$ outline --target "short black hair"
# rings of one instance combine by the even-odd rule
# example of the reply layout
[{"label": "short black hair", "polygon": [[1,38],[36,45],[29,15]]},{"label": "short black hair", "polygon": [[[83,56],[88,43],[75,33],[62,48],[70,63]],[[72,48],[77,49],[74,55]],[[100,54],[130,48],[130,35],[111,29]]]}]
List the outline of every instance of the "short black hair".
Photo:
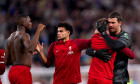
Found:
[{"label": "short black hair", "polygon": [[109,14],[108,18],[117,18],[117,20],[118,22],[122,21],[122,16],[117,12],[113,12]]},{"label": "short black hair", "polygon": [[20,22],[23,18],[27,18],[29,16],[24,14],[20,14],[16,17],[15,21],[17,25],[22,24]]},{"label": "short black hair", "polygon": [[67,30],[70,31],[70,35],[74,34],[73,33],[73,30],[72,25],[71,25],[67,23],[58,23],[57,27],[63,27]]}]

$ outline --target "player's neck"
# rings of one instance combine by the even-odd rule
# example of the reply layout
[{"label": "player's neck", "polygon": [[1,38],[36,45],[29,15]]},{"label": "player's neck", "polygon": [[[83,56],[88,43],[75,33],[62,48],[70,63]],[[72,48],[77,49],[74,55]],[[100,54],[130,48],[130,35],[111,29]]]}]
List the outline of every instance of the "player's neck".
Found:
[{"label": "player's neck", "polygon": [[17,31],[19,31],[25,33],[26,31],[24,26],[17,26]]},{"label": "player's neck", "polygon": [[117,32],[114,34],[117,35],[121,32],[121,28],[119,28]]},{"label": "player's neck", "polygon": [[63,42],[65,42],[69,40],[69,37],[65,37],[67,38],[63,39]]}]

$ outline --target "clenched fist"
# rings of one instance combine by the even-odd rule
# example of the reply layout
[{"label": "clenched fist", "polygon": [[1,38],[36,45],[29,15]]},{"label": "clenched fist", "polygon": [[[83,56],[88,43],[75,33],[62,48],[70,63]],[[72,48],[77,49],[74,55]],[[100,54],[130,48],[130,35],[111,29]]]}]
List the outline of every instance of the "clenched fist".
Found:
[{"label": "clenched fist", "polygon": [[47,27],[43,24],[38,24],[37,30],[40,31],[41,31],[45,28]]}]

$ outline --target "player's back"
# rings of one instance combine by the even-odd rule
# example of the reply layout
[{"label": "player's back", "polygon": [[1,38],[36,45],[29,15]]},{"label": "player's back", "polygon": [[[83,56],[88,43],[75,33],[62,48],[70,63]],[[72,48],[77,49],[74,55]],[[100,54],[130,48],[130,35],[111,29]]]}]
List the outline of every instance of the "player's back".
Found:
[{"label": "player's back", "polygon": [[16,59],[16,57],[14,49],[14,39],[16,32],[13,32],[7,40],[7,42],[6,46],[8,46],[7,49],[8,47],[9,56],[6,63],[8,63],[9,66],[9,64],[12,65]]},{"label": "player's back", "polygon": [[31,65],[31,60],[30,56],[32,56],[32,54],[26,50],[26,48],[24,44],[24,41],[26,41],[25,38],[26,36],[31,37],[26,33],[24,33],[17,31],[14,38],[14,47],[16,58],[16,63],[15,61],[14,65],[25,65],[30,67]]},{"label": "player's back", "polygon": [[[92,60],[89,72],[89,76],[93,78],[103,79],[101,78],[105,79],[104,78],[112,80],[113,79],[113,75],[114,63],[116,55],[116,52],[112,51],[106,43],[104,39],[100,33],[96,33],[92,36],[91,41],[92,43],[91,47],[96,50],[104,49],[108,49],[109,51],[110,54],[111,52],[111,56],[112,56],[110,61],[106,62],[105,62],[102,60],[96,57],[93,57]],[[111,38],[116,40],[116,38],[112,37]]]}]

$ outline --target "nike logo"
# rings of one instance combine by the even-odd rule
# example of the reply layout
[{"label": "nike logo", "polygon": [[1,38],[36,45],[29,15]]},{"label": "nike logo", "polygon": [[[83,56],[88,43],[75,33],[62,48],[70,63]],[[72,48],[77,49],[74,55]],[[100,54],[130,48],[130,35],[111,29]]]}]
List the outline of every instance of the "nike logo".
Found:
[{"label": "nike logo", "polygon": [[57,53],[59,50],[56,50]]}]

